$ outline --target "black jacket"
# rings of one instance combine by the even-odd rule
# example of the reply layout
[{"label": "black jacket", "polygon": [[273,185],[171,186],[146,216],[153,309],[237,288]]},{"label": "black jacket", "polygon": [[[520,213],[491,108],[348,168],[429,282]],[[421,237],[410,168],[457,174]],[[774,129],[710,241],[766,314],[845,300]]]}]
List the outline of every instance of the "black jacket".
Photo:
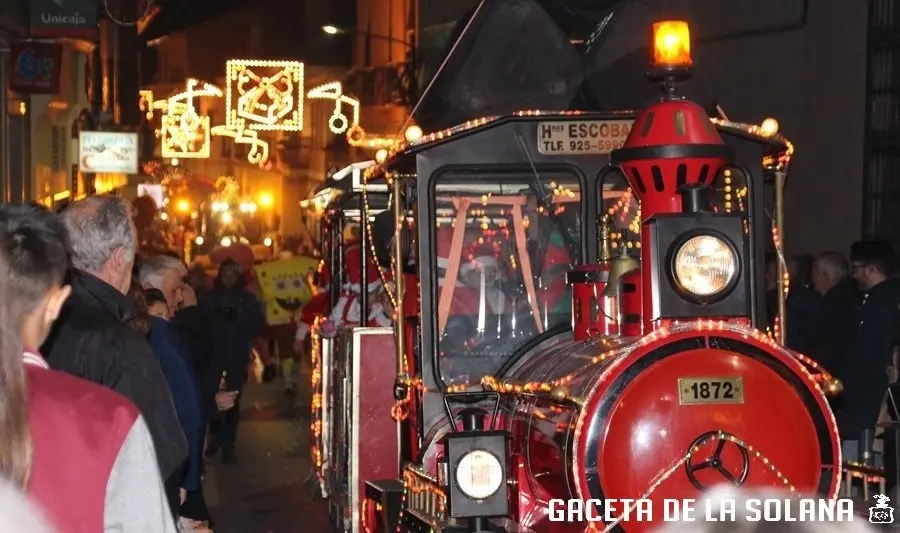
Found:
[{"label": "black jacket", "polygon": [[74,270],[71,277],[72,293],[42,350],[51,367],[99,384],[118,392],[133,402],[145,419],[152,435],[162,476],[168,478],[179,469],[187,457],[188,445],[178,420],[171,394],[161,368],[146,339],[124,323],[135,315],[133,306],[127,297],[102,280],[85,272]]},{"label": "black jacket", "polygon": [[189,353],[194,366],[203,409],[207,419],[212,420],[220,415],[215,400],[215,395],[219,390],[220,382],[224,369],[224,363],[222,358],[216,357],[211,332],[213,327],[199,306],[190,306],[178,311],[172,321]]},{"label": "black jacket", "polygon": [[891,365],[900,314],[900,281],[889,278],[867,292],[858,312],[858,322],[850,356],[844,359],[836,367],[837,376],[843,381],[842,408],[838,414],[838,420],[843,439],[858,439],[861,431],[875,426],[889,383],[887,367]]},{"label": "black jacket", "polygon": [[814,322],[808,351],[804,353],[816,361],[830,372],[836,374],[841,371],[841,365],[850,355],[858,321],[857,316],[857,310],[861,296],[852,280],[844,279],[822,296],[820,304],[813,321]]},{"label": "black jacket", "polygon": [[227,390],[239,390],[247,378],[247,367],[250,360],[254,337],[259,334],[265,324],[265,319],[260,302],[254,295],[244,290],[240,280],[234,287],[228,288],[221,283],[221,275],[224,263],[213,289],[199,297],[198,307],[211,327],[208,333],[212,340],[215,364],[221,364],[227,375]]},{"label": "black jacket", "polygon": [[813,290],[803,285],[791,289],[786,300],[786,344],[788,348],[804,354],[808,353],[815,331],[814,321],[820,304],[820,298]]}]

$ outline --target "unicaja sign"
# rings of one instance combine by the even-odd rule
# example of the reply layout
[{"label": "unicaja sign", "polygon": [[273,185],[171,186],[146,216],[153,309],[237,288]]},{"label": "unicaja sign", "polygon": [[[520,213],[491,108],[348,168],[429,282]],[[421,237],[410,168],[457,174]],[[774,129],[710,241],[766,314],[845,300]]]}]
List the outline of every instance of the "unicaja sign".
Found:
[{"label": "unicaja sign", "polygon": [[98,3],[94,0],[29,0],[29,33],[31,37],[93,37],[97,35],[98,13]]}]

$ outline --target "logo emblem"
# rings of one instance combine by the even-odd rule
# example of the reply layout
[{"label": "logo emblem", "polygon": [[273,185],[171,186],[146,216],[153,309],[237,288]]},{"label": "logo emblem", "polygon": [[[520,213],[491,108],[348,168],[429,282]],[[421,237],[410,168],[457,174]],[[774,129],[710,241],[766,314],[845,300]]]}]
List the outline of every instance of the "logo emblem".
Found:
[{"label": "logo emblem", "polygon": [[884,495],[875,495],[874,498],[876,505],[869,508],[869,522],[875,524],[892,524],[894,521],[894,508],[888,505],[890,498]]},{"label": "logo emblem", "polygon": [[[748,451],[744,446],[738,443],[736,438],[731,434],[719,431],[712,431],[699,436],[687,449],[692,450],[697,446],[697,453],[702,449],[707,449],[714,444],[715,448],[705,460],[698,462],[696,458],[700,453],[693,454],[685,464],[686,473],[690,482],[699,490],[704,491],[710,488],[698,479],[697,473],[704,470],[709,470],[716,473],[726,481],[738,486],[743,485],[748,477],[750,465],[750,459]],[[727,457],[723,459],[723,452],[728,452]],[[732,448],[736,449],[728,451]]]}]

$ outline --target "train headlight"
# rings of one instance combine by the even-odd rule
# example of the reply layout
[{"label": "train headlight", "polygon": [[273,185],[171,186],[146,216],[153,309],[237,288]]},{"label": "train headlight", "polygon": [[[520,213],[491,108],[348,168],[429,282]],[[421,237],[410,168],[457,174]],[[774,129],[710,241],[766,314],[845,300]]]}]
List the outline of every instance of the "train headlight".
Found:
[{"label": "train headlight", "polygon": [[495,455],[487,451],[481,450],[473,450],[462,457],[457,464],[455,471],[456,481],[461,492],[470,498],[477,500],[484,500],[495,494],[502,486],[504,479],[503,465]]},{"label": "train headlight", "polygon": [[444,445],[447,461],[446,491],[447,497],[447,511],[450,518],[492,517],[506,516],[509,510],[509,491],[507,487],[507,470],[508,436],[506,432],[497,430],[455,431],[444,436]]},{"label": "train headlight", "polygon": [[732,288],[739,274],[739,259],[736,249],[725,239],[711,235],[697,235],[686,240],[675,252],[672,266],[674,280],[679,289],[688,295],[703,299],[709,299],[722,295]]}]

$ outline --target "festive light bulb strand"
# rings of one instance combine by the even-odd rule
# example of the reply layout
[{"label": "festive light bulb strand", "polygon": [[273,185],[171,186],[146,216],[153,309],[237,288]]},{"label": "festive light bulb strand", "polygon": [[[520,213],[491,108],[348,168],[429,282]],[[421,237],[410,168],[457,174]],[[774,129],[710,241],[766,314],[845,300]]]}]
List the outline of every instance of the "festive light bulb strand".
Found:
[{"label": "festive light bulb strand", "polygon": [[[621,514],[605,526],[601,533],[609,533],[636,508],[640,500],[645,500],[676,472],[687,463],[698,453],[703,446],[715,441],[726,441],[731,442],[747,451],[752,460],[757,460],[773,474],[791,494],[799,495],[796,488],[768,457],[745,441],[724,432],[719,431],[694,445],[686,454],[672,463],[669,467],[664,469],[654,477],[646,490],[629,504]],[[592,521],[589,526],[591,531],[598,531],[599,526]],[[834,499],[838,496],[836,492],[830,495],[830,499]],[[839,480],[834,486],[840,487]]]}]

